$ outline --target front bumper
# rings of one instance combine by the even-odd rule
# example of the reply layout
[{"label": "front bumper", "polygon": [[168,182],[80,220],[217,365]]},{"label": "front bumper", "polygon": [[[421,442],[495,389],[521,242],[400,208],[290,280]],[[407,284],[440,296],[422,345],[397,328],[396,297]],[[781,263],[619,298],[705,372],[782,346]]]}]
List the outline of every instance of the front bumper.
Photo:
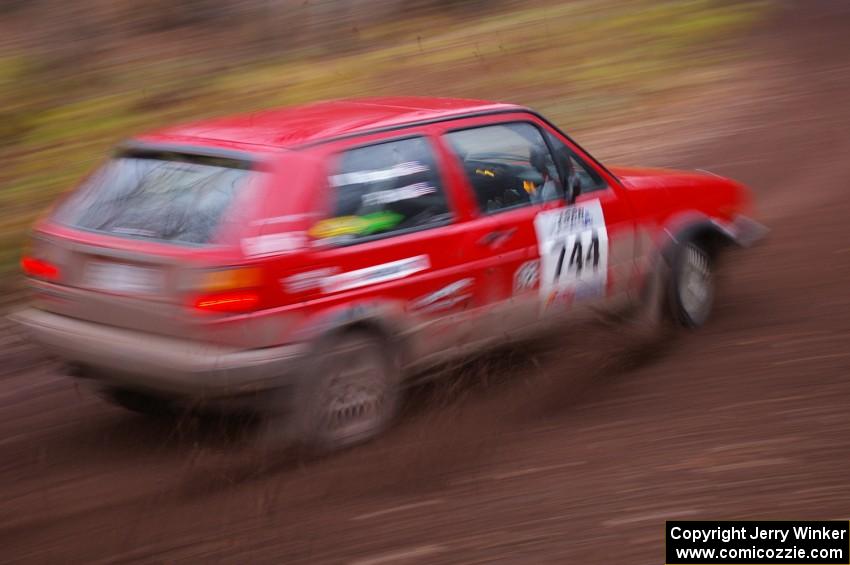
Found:
[{"label": "front bumper", "polygon": [[85,374],[108,384],[183,396],[208,398],[234,396],[284,386],[296,375],[295,367],[304,357],[306,346],[301,344],[250,350],[240,350],[93,323],[36,309],[30,308],[9,315],[12,321],[21,325],[34,340],[68,362],[86,368]]},{"label": "front bumper", "polygon": [[743,247],[749,247],[766,236],[769,230],[762,224],[746,216],[741,215],[736,216],[729,228],[725,230],[736,243]]}]

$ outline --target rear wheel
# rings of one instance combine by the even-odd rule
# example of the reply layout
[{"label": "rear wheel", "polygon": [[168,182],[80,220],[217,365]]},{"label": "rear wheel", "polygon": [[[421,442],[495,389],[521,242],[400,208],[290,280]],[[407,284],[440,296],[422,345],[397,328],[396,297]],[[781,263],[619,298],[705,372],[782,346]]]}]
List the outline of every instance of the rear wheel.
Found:
[{"label": "rear wheel", "polygon": [[[393,420],[399,404],[398,378],[394,366],[386,354],[384,342],[371,334],[363,332],[350,332],[332,339],[320,354],[320,358],[312,369],[306,372],[290,393],[292,410],[289,415],[287,425],[295,442],[317,452],[330,452],[370,440],[382,432]],[[272,416],[268,423],[268,437],[280,436],[283,421]]]}]

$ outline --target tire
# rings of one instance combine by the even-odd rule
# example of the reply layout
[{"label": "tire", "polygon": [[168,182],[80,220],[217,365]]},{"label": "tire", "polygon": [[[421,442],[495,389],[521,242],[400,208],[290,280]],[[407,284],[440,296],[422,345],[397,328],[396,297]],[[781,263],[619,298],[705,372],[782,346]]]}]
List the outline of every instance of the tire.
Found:
[{"label": "tire", "polygon": [[268,446],[268,438],[288,437],[311,453],[326,453],[350,447],[373,439],[386,429],[394,419],[400,403],[399,385],[397,371],[385,352],[387,346],[382,340],[367,332],[356,331],[346,333],[330,339],[317,355],[318,361],[302,375],[298,383],[289,392],[291,409],[287,419],[270,416],[264,442]]},{"label": "tire", "polygon": [[668,284],[668,299],[670,314],[674,322],[687,328],[698,328],[705,324],[711,313],[714,300],[716,283],[713,271],[714,261],[706,249],[694,242],[688,242],[680,245],[674,257]]}]

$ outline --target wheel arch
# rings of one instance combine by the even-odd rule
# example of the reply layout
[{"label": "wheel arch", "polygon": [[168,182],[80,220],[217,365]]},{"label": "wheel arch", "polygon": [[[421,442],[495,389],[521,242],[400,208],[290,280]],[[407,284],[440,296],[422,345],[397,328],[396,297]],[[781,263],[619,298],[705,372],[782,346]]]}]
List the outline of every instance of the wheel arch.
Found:
[{"label": "wheel arch", "polygon": [[657,243],[660,256],[668,266],[672,265],[673,260],[680,245],[691,242],[695,243],[708,252],[712,259],[716,258],[720,251],[731,246],[737,246],[738,242],[731,231],[721,222],[701,213],[691,212],[673,218],[663,229],[661,238]]},{"label": "wheel arch", "polygon": [[375,337],[385,344],[388,357],[394,371],[399,372],[407,363],[411,352],[410,333],[405,329],[402,305],[391,302],[368,302],[364,303],[349,304],[324,312],[311,321],[300,333],[299,339],[313,343],[319,351],[331,341],[350,333],[365,333]]}]

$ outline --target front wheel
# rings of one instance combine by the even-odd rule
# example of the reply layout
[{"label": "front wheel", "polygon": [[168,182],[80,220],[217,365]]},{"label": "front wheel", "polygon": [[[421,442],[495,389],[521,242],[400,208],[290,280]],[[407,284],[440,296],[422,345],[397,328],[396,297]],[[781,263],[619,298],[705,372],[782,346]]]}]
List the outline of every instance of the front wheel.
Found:
[{"label": "front wheel", "polygon": [[639,306],[630,318],[630,325],[643,341],[654,344],[668,338],[675,327],[697,328],[705,323],[710,315],[713,304],[715,291],[714,263],[711,255],[701,246],[693,242],[682,244],[676,248],[669,262],[660,258],[656,267],[647,280]]},{"label": "front wheel", "polygon": [[702,326],[707,320],[712,310],[715,292],[715,279],[712,269],[712,259],[705,249],[694,243],[686,243],[675,256],[670,281],[669,296],[672,313],[676,321],[687,327],[694,328]]}]

